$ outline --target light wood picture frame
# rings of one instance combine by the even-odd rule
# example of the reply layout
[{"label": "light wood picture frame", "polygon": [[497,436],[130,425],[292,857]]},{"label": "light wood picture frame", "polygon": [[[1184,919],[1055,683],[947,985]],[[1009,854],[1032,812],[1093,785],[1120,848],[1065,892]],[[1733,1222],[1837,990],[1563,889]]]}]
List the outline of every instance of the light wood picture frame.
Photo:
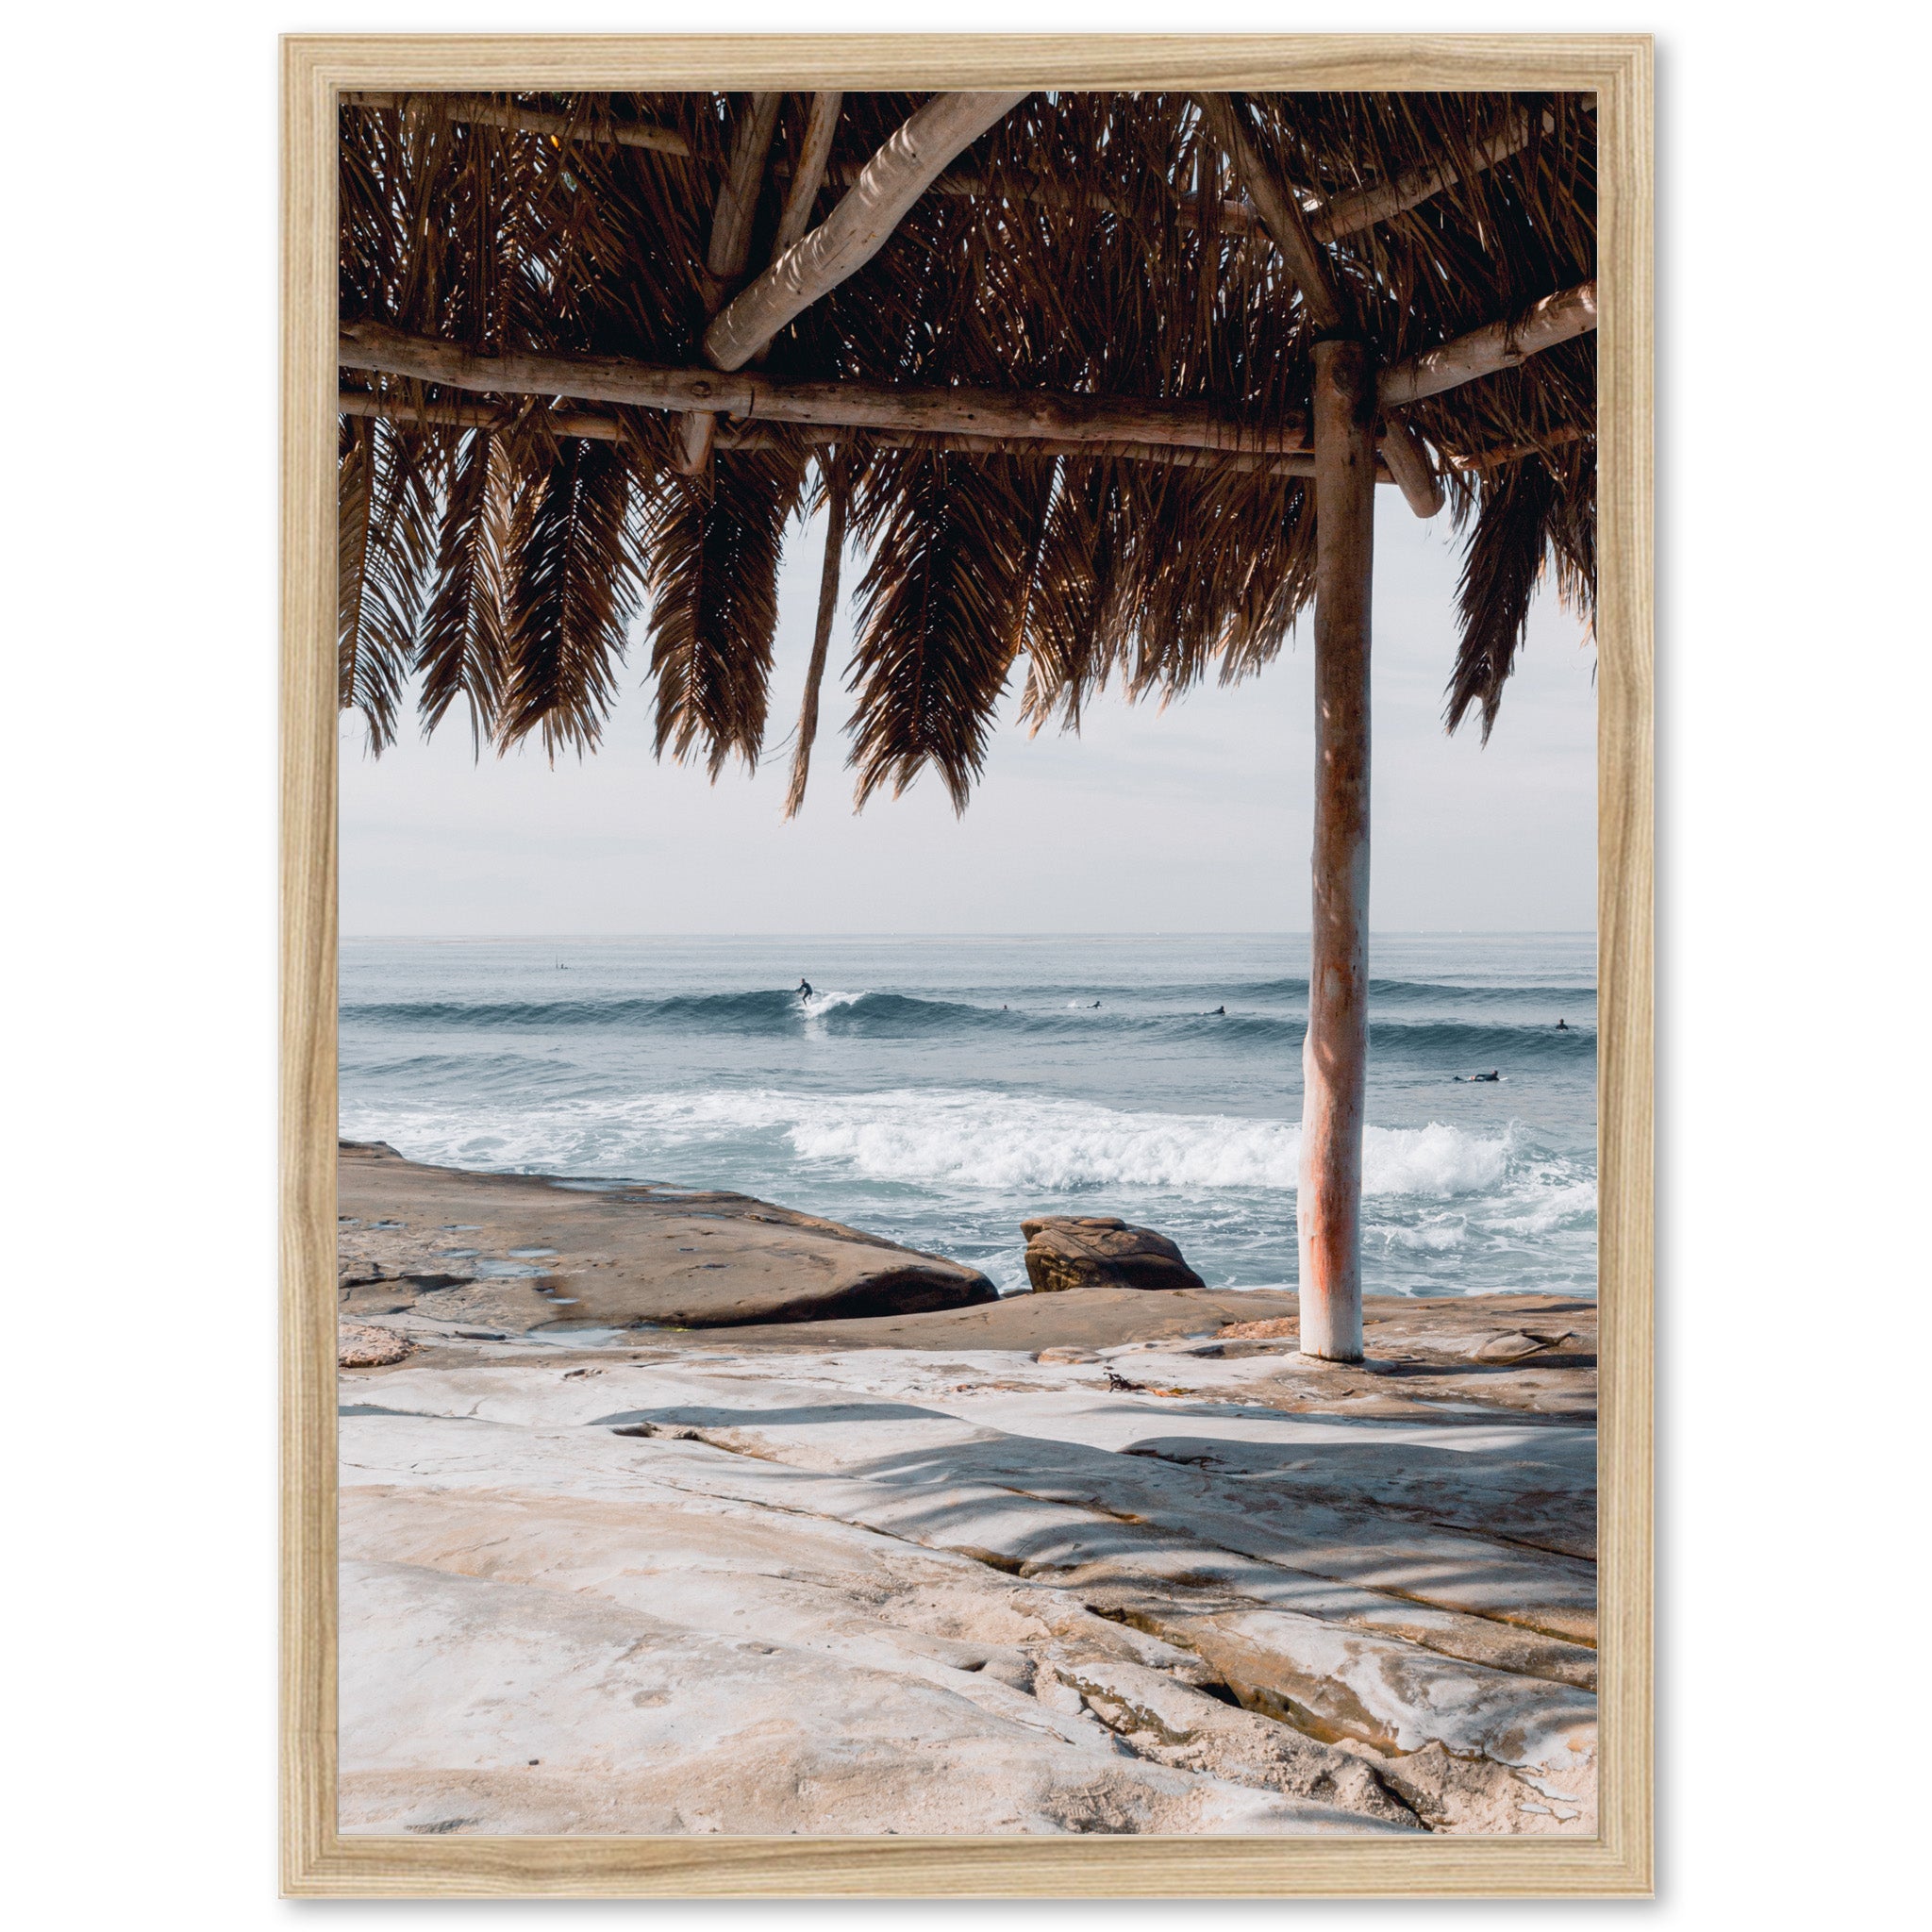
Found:
[{"label": "light wood picture frame", "polygon": [[[281,760],[282,1889],[294,1897],[1645,1895],[1653,1875],[1652,49],[1648,36],[291,37],[283,42]],[[1221,90],[1592,91],[1598,99],[1601,1836],[1596,1839],[343,1837],[336,1812],[336,95],[342,91],[1001,87]]]}]

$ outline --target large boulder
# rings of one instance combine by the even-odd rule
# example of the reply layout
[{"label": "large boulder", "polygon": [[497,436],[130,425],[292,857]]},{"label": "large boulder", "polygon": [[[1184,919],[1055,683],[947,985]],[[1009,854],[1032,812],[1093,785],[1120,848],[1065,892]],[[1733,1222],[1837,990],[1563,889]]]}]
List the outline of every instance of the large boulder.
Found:
[{"label": "large boulder", "polygon": [[459,1171],[412,1163],[383,1143],[341,1142],[339,1162],[339,1309],[343,1321],[367,1323],[400,1313],[517,1333],[539,1329],[730,1326],[917,1314],[996,1303],[997,1289],[981,1272],[941,1257],[911,1250],[839,1224],[730,1192]]},{"label": "large boulder", "polygon": [[1035,1291],[1051,1292],[1096,1287],[1145,1290],[1199,1290],[1206,1284],[1188,1265],[1175,1242],[1153,1230],[1130,1225],[1118,1218],[1100,1216],[1041,1216],[1022,1223],[1027,1244],[1024,1257],[1029,1279]]}]

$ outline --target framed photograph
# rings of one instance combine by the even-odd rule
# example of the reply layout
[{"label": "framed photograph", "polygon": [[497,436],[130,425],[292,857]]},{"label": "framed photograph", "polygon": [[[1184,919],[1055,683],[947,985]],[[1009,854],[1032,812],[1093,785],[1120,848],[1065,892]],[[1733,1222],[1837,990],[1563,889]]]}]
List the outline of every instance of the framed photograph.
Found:
[{"label": "framed photograph", "polygon": [[1637,1895],[1651,1888],[1651,86],[1648,39],[1557,35],[1239,38],[292,38],[284,42],[284,1890],[294,1895]]}]

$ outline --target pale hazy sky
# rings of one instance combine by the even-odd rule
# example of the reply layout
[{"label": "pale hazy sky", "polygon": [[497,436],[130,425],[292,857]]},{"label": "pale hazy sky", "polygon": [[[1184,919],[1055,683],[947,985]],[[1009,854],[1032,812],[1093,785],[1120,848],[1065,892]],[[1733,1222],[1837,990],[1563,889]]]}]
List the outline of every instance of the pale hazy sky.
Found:
[{"label": "pale hazy sky", "polygon": [[[412,734],[373,761],[353,716],[341,724],[341,926],[346,935],[509,935],[835,932],[1147,932],[1307,930],[1311,809],[1311,611],[1273,665],[1241,685],[1200,688],[1164,712],[1108,696],[1090,708],[1079,738],[1019,728],[1016,674],[980,786],[962,819],[929,774],[897,801],[881,795],[855,816],[842,727],[851,705],[837,677],[850,651],[850,589],[858,573],[848,558],[808,800],[798,821],[780,823],[791,744],[816,602],[823,524],[794,531],[783,563],[771,750],[751,780],[735,766],[712,787],[702,770],[654,761],[641,623],[601,751],[549,767],[538,747],[474,763],[466,723],[457,712],[428,745]],[[1457,545],[1446,513],[1424,525],[1387,488],[1377,492],[1374,664],[1373,925],[1384,930],[1590,929],[1595,919],[1594,655],[1578,623],[1544,593],[1488,747],[1472,725],[1449,740],[1440,719],[1453,650]]]}]

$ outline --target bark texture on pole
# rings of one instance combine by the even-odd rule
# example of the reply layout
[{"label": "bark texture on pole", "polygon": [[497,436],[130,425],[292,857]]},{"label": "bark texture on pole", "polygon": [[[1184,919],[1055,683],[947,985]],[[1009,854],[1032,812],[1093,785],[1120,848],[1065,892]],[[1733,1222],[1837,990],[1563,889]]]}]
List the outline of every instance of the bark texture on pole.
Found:
[{"label": "bark texture on pole", "polygon": [[1313,422],[1316,461],[1315,752],[1316,763],[1309,1014],[1304,1052],[1305,1096],[1299,1167],[1300,1346],[1302,1353],[1347,1362],[1361,1359],[1360,1215],[1361,1154],[1368,1036],[1371,580],[1373,553],[1375,384],[1366,347],[1357,341],[1330,341],[1316,345]]}]

